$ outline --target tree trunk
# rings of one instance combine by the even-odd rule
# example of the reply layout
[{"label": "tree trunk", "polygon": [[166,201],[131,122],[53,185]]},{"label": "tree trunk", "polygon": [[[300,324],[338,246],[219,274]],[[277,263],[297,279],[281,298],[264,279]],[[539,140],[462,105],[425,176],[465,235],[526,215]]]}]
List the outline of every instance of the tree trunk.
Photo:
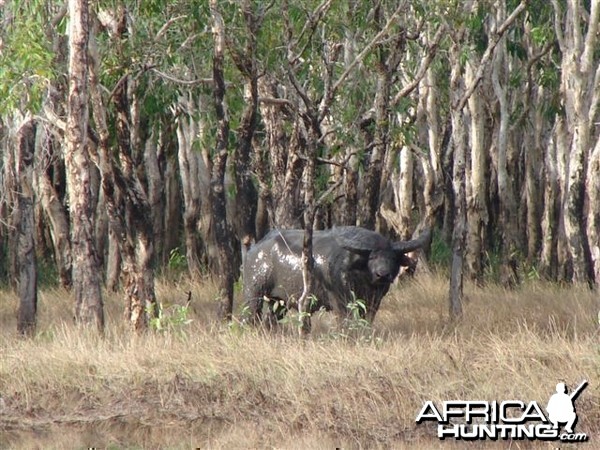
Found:
[{"label": "tree trunk", "polygon": [[357,225],[358,192],[359,174],[359,159],[354,148],[349,148],[347,152],[347,163],[344,172],[343,188],[344,192],[343,210],[340,225],[348,225],[352,226]]},{"label": "tree trunk", "polygon": [[167,264],[172,250],[178,248],[182,221],[181,214],[181,210],[183,209],[181,197],[181,190],[179,184],[177,169],[178,164],[175,156],[170,156],[176,154],[176,150],[169,150],[166,157],[164,173],[165,173],[165,203],[163,223],[163,227],[164,257],[163,264]]},{"label": "tree trunk", "polygon": [[559,133],[555,130],[563,126],[562,120],[558,115],[553,136],[545,149],[544,160],[545,183],[544,188],[544,207],[541,226],[543,238],[541,244],[540,266],[541,272],[545,277],[555,281],[558,274],[558,258],[557,249],[559,230],[560,198],[560,186],[558,177],[557,160],[557,149],[558,145],[556,141]]},{"label": "tree trunk", "polygon": [[588,125],[578,124],[575,128],[570,154],[567,188],[565,194],[565,206],[563,211],[568,245],[573,263],[573,281],[593,283],[591,275],[591,257],[589,253],[589,245],[587,237],[587,233],[582,220],[584,216],[584,207],[585,177],[587,158],[587,148],[589,144],[587,137],[589,133]]},{"label": "tree trunk", "polygon": [[186,258],[189,272],[194,276],[200,275],[201,270],[200,263],[201,245],[200,236],[201,196],[203,191],[201,188],[200,155],[194,147],[194,143],[203,132],[203,125],[195,118],[199,110],[190,93],[180,97],[179,104],[182,111],[178,118],[177,124],[178,158],[184,202],[184,211],[183,215],[186,250]]},{"label": "tree trunk", "polygon": [[290,101],[279,98],[276,81],[267,76],[258,79],[258,90],[260,97],[259,107],[266,134],[266,140],[269,151],[269,173],[264,173],[264,179],[261,183],[261,196],[269,201],[270,205],[268,209],[272,211],[271,220],[276,228],[299,228],[301,222],[298,201],[298,192],[301,181],[302,167],[302,162],[297,153],[289,144],[289,138],[284,129],[283,116],[289,112]]},{"label": "tree trunk", "polygon": [[[373,134],[374,140],[367,139],[367,146],[372,146],[368,164],[364,177],[363,191],[359,199],[359,211],[358,224],[366,228],[375,229],[380,200],[381,186],[388,181],[383,175],[387,152],[389,151],[390,113],[390,97],[393,75],[396,71],[403,56],[406,44],[406,31],[402,30],[392,35],[388,41],[377,45],[377,75],[376,90],[374,102],[374,124],[375,130]],[[388,21],[384,21],[384,8],[377,4],[374,8],[374,19],[381,34],[385,31],[399,10],[397,9]],[[369,118],[364,125],[369,126],[373,119]],[[370,136],[370,132],[365,132],[366,136]]]},{"label": "tree trunk", "polygon": [[547,130],[542,112],[541,101],[544,95],[544,87],[532,87],[531,99],[528,99],[528,106],[530,110],[530,115],[533,126],[533,135],[526,133],[525,142],[524,155],[526,200],[527,214],[526,216],[527,260],[530,265],[537,261],[541,246],[541,221],[543,200],[540,187],[543,172],[542,155],[543,149],[546,144],[542,141],[544,132]]},{"label": "tree trunk", "polygon": [[252,143],[257,124],[258,97],[257,80],[254,57],[252,53],[246,63],[253,67],[251,73],[246,75],[247,79],[244,89],[246,104],[237,134],[238,140],[234,155],[234,163],[235,168],[234,175],[236,190],[235,213],[234,218],[238,237],[242,245],[242,262],[245,258],[245,253],[256,240],[256,207],[257,195],[252,181],[250,169],[251,163]]},{"label": "tree trunk", "polygon": [[454,222],[455,200],[453,188],[454,154],[454,147],[452,143],[452,114],[450,113],[446,122],[444,134],[440,151],[441,156],[443,191],[444,196],[443,207],[442,232],[442,237],[445,242],[451,242],[453,233]]},{"label": "tree trunk", "polygon": [[[343,187],[344,197],[342,202],[340,215],[338,223],[341,225],[347,225],[352,226],[357,225],[358,191],[359,175],[359,159],[355,145],[351,145],[347,147],[345,158],[346,164],[343,173]],[[357,57],[356,46],[357,31],[349,27],[344,30],[344,54],[343,59],[345,68],[348,69]],[[348,4],[348,20],[351,24],[356,16],[357,2],[353,0]],[[354,86],[357,82],[357,77],[350,72],[349,80]]]},{"label": "tree trunk", "polygon": [[[97,204],[95,210],[95,225],[96,247],[99,259],[99,263],[101,267],[106,268],[108,247],[108,236],[109,228],[108,217],[106,213],[106,202],[104,194],[100,184]],[[93,162],[97,164],[97,160]]]},{"label": "tree trunk", "polygon": [[91,208],[92,203],[91,180],[91,168],[87,145],[88,109],[88,54],[89,20],[88,2],[84,0],[69,0],[69,88],[67,106],[67,112],[65,156],[65,163],[71,223],[72,263],[73,290],[76,302],[75,309],[75,318],[78,323],[89,325],[93,323],[102,332],[104,325],[103,299],[101,295],[98,259],[95,246],[93,212]]},{"label": "tree trunk", "polygon": [[399,227],[397,231],[401,240],[411,240],[413,229],[412,219],[413,193],[413,155],[411,150],[407,147],[403,147],[400,152],[400,161],[398,174],[394,181],[394,195],[395,205],[399,220]]},{"label": "tree trunk", "polygon": [[302,123],[298,122],[299,128],[297,133],[302,133],[304,137],[294,140],[299,143],[306,142],[305,148],[306,156],[303,176],[304,204],[304,232],[303,247],[301,259],[302,264],[303,286],[303,290],[298,302],[298,310],[300,317],[300,333],[303,337],[310,333],[311,326],[310,313],[311,294],[313,293],[314,277],[313,273],[314,267],[314,261],[312,247],[313,232],[315,215],[315,165],[317,149],[316,146],[316,141],[312,128],[307,132]]},{"label": "tree trunk", "polygon": [[425,178],[423,182],[424,188],[423,192],[425,207],[425,216],[422,222],[433,229],[438,213],[443,206],[444,198],[443,190],[442,155],[442,138],[441,134],[442,130],[439,121],[439,109],[437,101],[439,94],[438,84],[433,70],[430,67],[425,74],[423,92],[420,103],[424,113],[423,121],[427,136],[423,140],[427,145],[428,152],[421,159],[422,168]]},{"label": "tree trunk", "polygon": [[587,228],[592,266],[592,275],[596,285],[600,284],[600,137],[598,137],[594,146],[590,151],[586,180],[586,190],[589,196],[587,220]]},{"label": "tree trunk", "polygon": [[18,238],[17,249],[19,306],[17,328],[18,332],[23,335],[31,335],[35,332],[37,304],[37,270],[35,254],[34,233],[34,206],[35,198],[33,189],[35,125],[31,117],[24,117],[17,126],[15,148],[15,174],[18,181],[18,190],[16,200]]},{"label": "tree trunk", "polygon": [[[6,271],[9,287],[16,289],[18,285],[19,270],[18,265],[18,246],[19,210],[17,207],[19,185],[19,181],[16,176],[15,169],[18,163],[16,160],[17,153],[14,146],[15,137],[14,141],[7,139],[3,140],[5,145],[3,149],[3,162],[2,166],[3,172],[3,180],[1,198],[0,204],[3,206],[4,213],[2,218],[6,217],[6,228],[7,232],[6,247]],[[6,129],[8,135],[13,131],[16,137],[18,130],[15,117],[7,120]]]},{"label": "tree trunk", "polygon": [[559,280],[568,281],[572,281],[573,275],[572,258],[569,250],[565,228],[565,223],[564,210],[568,178],[567,174],[568,172],[570,139],[566,118],[563,112],[556,114],[554,136],[556,148],[556,171],[558,186],[558,196],[559,200],[557,215],[558,219],[557,230],[557,276]]},{"label": "tree trunk", "polygon": [[165,215],[163,191],[164,193],[164,178],[159,165],[158,157],[160,142],[158,142],[162,132],[160,132],[158,138],[153,131],[144,144],[144,163],[146,182],[146,188],[148,204],[152,215],[152,225],[154,248],[154,264],[155,266],[161,263],[163,259],[164,249],[164,217]]},{"label": "tree trunk", "polygon": [[120,237],[115,230],[113,225],[109,226],[108,235],[108,246],[106,268],[106,289],[111,292],[116,292],[119,290],[121,274],[121,269],[122,263],[121,254],[119,249],[120,245],[119,241]]},{"label": "tree trunk", "polygon": [[127,240],[131,243],[123,248],[128,254],[127,258],[122,255],[123,262],[130,261],[134,263],[130,266],[123,265],[124,279],[124,286],[126,294],[126,309],[128,319],[134,330],[141,331],[147,327],[148,319],[156,316],[158,312],[154,288],[154,271],[153,267],[154,251],[152,223],[148,218],[152,214],[146,193],[136,172],[133,158],[138,152],[132,148],[133,142],[131,138],[130,106],[126,79],[121,83],[121,87],[116,89],[114,96],[117,114],[117,121],[116,132],[122,173],[125,183],[125,217]]},{"label": "tree trunk", "polygon": [[[502,227],[501,268],[501,282],[506,285],[513,285],[518,283],[517,263],[515,253],[517,249],[516,237],[518,233],[517,216],[517,204],[513,187],[515,182],[513,177],[509,177],[508,149],[509,143],[508,135],[510,118],[508,104],[508,97],[506,87],[501,82],[505,75],[501,72],[506,65],[506,43],[503,39],[499,44],[493,59],[492,74],[492,83],[494,91],[499,103],[500,113],[500,122],[498,128],[498,135],[496,139],[497,155],[497,172],[498,194],[500,202],[500,215],[499,219]],[[502,15],[497,18],[498,24],[505,19]]]},{"label": "tree trunk", "polygon": [[233,303],[233,285],[234,281],[232,261],[233,257],[233,250],[231,246],[231,234],[226,212],[226,199],[224,182],[228,151],[229,120],[225,103],[225,83],[223,69],[225,38],[225,31],[222,17],[217,8],[217,0],[210,0],[210,8],[213,21],[214,47],[213,64],[214,96],[214,103],[217,120],[217,132],[216,145],[210,184],[210,202],[212,206],[216,244],[218,251],[220,271],[218,279],[219,283],[218,316],[221,320],[229,321],[232,317]]},{"label": "tree trunk", "polygon": [[561,70],[561,94],[565,110],[568,128],[572,133],[568,169],[568,178],[565,193],[565,201],[563,213],[568,246],[572,259],[574,281],[594,284],[594,273],[587,230],[582,219],[584,215],[585,190],[588,156],[592,143],[591,124],[594,120],[599,98],[598,94],[600,71],[594,58],[598,39],[598,30],[600,15],[600,6],[597,1],[591,3],[589,16],[581,0],[572,0],[566,3],[567,11],[563,13],[557,1],[552,0],[555,11],[555,28],[562,55]]},{"label": "tree trunk", "polygon": [[232,52],[233,59],[238,69],[245,78],[244,93],[245,106],[237,133],[237,145],[233,155],[234,159],[233,164],[235,168],[233,175],[236,189],[234,224],[238,237],[242,245],[242,262],[245,258],[245,253],[256,240],[256,216],[257,194],[251,176],[251,161],[253,142],[258,120],[258,73],[256,49],[258,36],[263,16],[252,6],[250,0],[245,0],[242,7],[247,31],[247,42],[244,54]]},{"label": "tree trunk", "polygon": [[[483,275],[483,235],[487,221],[486,190],[486,154],[484,148],[484,112],[482,94],[479,87],[468,100],[468,105],[471,120],[470,127],[470,167],[467,185],[467,244],[465,258],[468,276],[480,283]],[[474,58],[465,65],[465,77],[467,84],[474,83],[474,71],[472,64],[478,63]]]},{"label": "tree trunk", "polygon": [[[67,212],[54,185],[51,175],[56,166],[54,159],[59,157],[56,146],[60,145],[54,138],[47,124],[42,122],[37,127],[35,150],[36,156],[35,160],[36,190],[40,204],[50,224],[50,233],[52,238],[54,258],[61,286],[67,289],[71,287],[72,280],[71,275],[71,245],[69,239],[69,225]],[[53,99],[54,93],[50,92],[45,108],[53,108],[57,100]]]},{"label": "tree trunk", "polygon": [[[388,145],[389,119],[389,111],[388,113],[391,79],[391,75],[382,67],[377,79],[377,88],[374,107],[375,111],[375,117],[366,119],[368,121],[363,126],[370,127],[370,122],[374,121],[375,129],[373,140],[367,138],[366,145],[372,147],[363,181],[363,190],[358,200],[358,225],[368,229],[374,229],[376,222],[380,196],[380,187],[382,179],[383,164]],[[371,133],[365,133],[367,137]]]},{"label": "tree trunk", "polygon": [[453,63],[451,74],[451,87],[453,107],[451,111],[452,125],[452,144],[454,150],[452,184],[454,199],[454,219],[452,237],[452,253],[449,295],[449,310],[451,319],[458,319],[462,314],[464,259],[466,240],[466,207],[466,142],[464,116],[463,109],[460,105],[461,95],[464,89],[459,57],[460,51],[458,44],[452,43],[451,54]]},{"label": "tree trunk", "polygon": [[122,267],[123,286],[125,290],[125,316],[134,331],[140,332],[146,329],[149,319],[158,313],[154,290],[153,257],[153,240],[152,221],[146,219],[152,214],[145,192],[134,167],[133,156],[138,153],[132,150],[132,131],[130,127],[130,112],[128,82],[127,78],[121,78],[113,93],[116,110],[116,134],[120,167],[115,164],[110,151],[106,112],[100,93],[98,73],[99,61],[94,42],[90,47],[90,54],[93,61],[90,73],[93,113],[99,137],[98,148],[98,161],[102,178],[102,188],[106,202],[111,231],[118,245]]}]

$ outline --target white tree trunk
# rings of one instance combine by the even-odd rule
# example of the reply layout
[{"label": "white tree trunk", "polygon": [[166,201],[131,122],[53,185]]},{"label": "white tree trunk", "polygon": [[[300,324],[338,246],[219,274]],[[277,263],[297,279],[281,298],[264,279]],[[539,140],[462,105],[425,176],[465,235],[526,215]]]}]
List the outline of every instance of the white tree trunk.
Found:
[{"label": "white tree trunk", "polygon": [[[194,276],[200,275],[200,265],[199,254],[201,250],[200,241],[201,194],[208,192],[207,173],[202,174],[205,179],[201,178],[200,167],[202,163],[200,153],[193,145],[199,141],[202,131],[202,126],[197,118],[198,112],[198,106],[190,94],[180,96],[179,103],[180,112],[177,123],[178,158],[184,202],[184,228],[186,248],[186,256],[189,272]],[[203,180],[205,185],[203,190],[201,184]]]},{"label": "white tree trunk", "polygon": [[596,284],[600,283],[600,137],[598,137],[589,157],[586,181],[586,190],[589,196],[588,201],[587,228],[592,264],[592,270],[594,278]]},{"label": "white tree trunk", "polygon": [[600,82],[600,68],[596,57],[600,11],[600,4],[596,1],[592,2],[589,16],[582,0],[568,0],[565,13],[556,0],[552,0],[555,11],[555,30],[562,55],[561,70],[561,92],[566,114],[567,128],[571,133],[571,139],[564,208],[564,220],[568,246],[572,259],[574,281],[593,283],[594,277],[587,230],[583,225],[586,179],[588,160],[593,143],[591,133],[591,123],[595,118],[598,105]]},{"label": "white tree trunk", "polygon": [[[498,45],[493,61],[492,74],[492,82],[494,93],[498,99],[500,112],[500,123],[498,129],[498,135],[495,139],[497,151],[497,171],[498,195],[500,202],[500,221],[503,225],[502,236],[502,260],[501,265],[502,269],[501,282],[512,284],[518,281],[515,263],[514,253],[517,248],[516,237],[518,232],[517,215],[517,206],[514,188],[514,181],[510,178],[508,168],[509,138],[508,140],[510,114],[504,69],[507,63],[506,41],[502,39]],[[504,17],[498,16],[498,22],[504,21]]]},{"label": "white tree trunk", "polygon": [[540,261],[542,272],[545,276],[551,279],[555,279],[558,275],[558,259],[557,248],[559,232],[559,218],[561,201],[559,175],[558,176],[557,147],[558,131],[555,129],[564,127],[560,118],[555,125],[551,139],[545,147],[544,158],[544,170],[545,174],[544,183],[544,207],[541,226],[543,238],[541,242],[541,250]]},{"label": "white tree trunk", "polygon": [[546,92],[542,86],[532,87],[531,98],[528,102],[529,116],[533,126],[532,133],[526,133],[525,140],[525,181],[527,216],[526,215],[527,259],[530,264],[537,260],[541,245],[541,223],[543,199],[541,187],[543,168],[542,160],[543,156],[543,148],[549,144],[546,142],[548,127],[544,118],[541,100]]},{"label": "white tree trunk", "polygon": [[[486,153],[484,149],[484,112],[481,92],[477,90],[469,97],[468,104],[471,119],[470,126],[470,163],[467,187],[467,220],[468,224],[467,239],[467,251],[466,255],[467,273],[476,280],[481,280],[483,268],[481,262],[483,258],[483,232],[488,219],[486,196]],[[465,73],[465,79],[467,84],[473,83],[475,74],[471,65],[477,62],[473,60],[466,64]]]},{"label": "white tree trunk", "polygon": [[424,222],[429,226],[433,226],[437,213],[443,204],[443,194],[442,153],[442,133],[441,126],[439,122],[439,109],[437,101],[440,95],[434,71],[430,68],[426,73],[424,81],[424,109],[426,117],[428,150],[427,156],[421,160],[425,177],[424,186],[425,218]]},{"label": "white tree trunk", "polygon": [[400,157],[399,168],[397,174],[393,176],[394,180],[394,198],[395,206],[399,220],[399,229],[397,230],[402,240],[411,240],[413,229],[412,223],[413,191],[413,175],[414,157],[411,150],[405,146],[400,151]]}]

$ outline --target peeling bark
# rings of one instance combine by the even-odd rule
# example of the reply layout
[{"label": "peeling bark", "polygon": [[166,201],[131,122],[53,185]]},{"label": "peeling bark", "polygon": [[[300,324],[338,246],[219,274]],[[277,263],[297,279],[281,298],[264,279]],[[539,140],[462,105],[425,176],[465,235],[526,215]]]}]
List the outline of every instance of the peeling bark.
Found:
[{"label": "peeling bark", "polygon": [[567,125],[571,138],[563,214],[568,247],[572,259],[573,269],[573,281],[594,284],[594,272],[590,250],[590,244],[584,218],[584,208],[586,193],[585,189],[588,160],[592,143],[591,126],[599,99],[597,91],[600,86],[600,71],[594,58],[598,36],[598,31],[600,16],[600,6],[597,1],[591,3],[589,16],[580,0],[568,1],[564,14],[557,0],[552,0],[555,13],[555,30],[562,55],[561,68],[561,93],[565,107],[565,114]]},{"label": "peeling bark", "polygon": [[99,266],[95,245],[91,184],[91,163],[88,151],[88,111],[87,107],[88,97],[88,59],[89,19],[88,2],[83,0],[69,0],[69,86],[67,108],[65,162],[71,225],[71,230],[73,291],[75,296],[75,318],[78,323],[89,325],[94,324],[98,330],[102,331],[104,327],[103,301],[100,288]]},{"label": "peeling bark", "polygon": [[16,223],[18,235],[17,249],[19,305],[17,327],[18,332],[23,335],[34,335],[36,324],[37,302],[37,270],[34,237],[34,208],[35,196],[33,188],[34,170],[34,156],[35,124],[31,117],[24,117],[17,126],[15,145],[15,172],[18,183],[18,189],[15,208],[18,219]]},{"label": "peeling bark", "polygon": [[590,152],[586,177],[586,191],[588,194],[587,230],[589,242],[592,267],[592,277],[596,285],[600,284],[600,137],[598,137],[594,146]]},{"label": "peeling bark", "polygon": [[[90,56],[92,60],[90,67],[90,79],[93,114],[99,137],[97,152],[98,165],[102,176],[101,184],[106,203],[110,229],[109,233],[114,241],[109,240],[109,251],[118,249],[121,262],[123,286],[125,293],[125,317],[134,331],[140,332],[146,329],[150,318],[155,317],[158,312],[154,290],[153,257],[153,239],[152,222],[146,218],[151,212],[145,191],[135,169],[132,146],[132,131],[130,127],[130,110],[127,78],[122,78],[113,93],[116,112],[116,133],[119,164],[114,161],[110,149],[106,110],[100,93],[98,73],[99,61],[94,42],[90,47]],[[118,260],[113,252],[111,262]],[[114,266],[110,266],[109,274],[113,274]]]}]

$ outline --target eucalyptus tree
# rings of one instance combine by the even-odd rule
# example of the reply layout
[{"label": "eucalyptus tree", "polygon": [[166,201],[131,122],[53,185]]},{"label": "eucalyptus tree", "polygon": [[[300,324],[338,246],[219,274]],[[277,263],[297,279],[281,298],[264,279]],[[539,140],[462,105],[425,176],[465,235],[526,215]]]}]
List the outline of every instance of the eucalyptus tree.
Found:
[{"label": "eucalyptus tree", "polygon": [[[51,1],[40,1],[23,3],[7,2],[0,12],[1,27],[0,36],[0,94],[3,100],[0,110],[0,120],[3,124],[4,138],[1,151],[6,159],[11,153],[11,141],[7,136],[19,134],[16,128],[21,121],[15,118],[28,116],[33,126],[31,130],[34,134],[33,184],[35,217],[34,229],[37,253],[43,257],[47,254],[43,237],[46,228],[41,211],[50,223],[49,231],[53,244],[53,254],[62,286],[69,287],[71,274],[69,230],[65,205],[62,201],[64,192],[58,192],[57,187],[65,185],[59,174],[62,163],[61,144],[64,128],[64,119],[55,120],[62,129],[55,126],[40,113],[40,109],[54,111],[54,104],[64,91],[64,83],[59,82],[55,65],[59,63],[65,64],[66,46],[61,45],[60,30],[64,28],[63,20],[66,10],[66,4],[60,7]],[[9,186],[13,177],[9,169],[10,164],[4,163],[3,193],[0,197],[0,251],[8,253],[8,261],[15,261],[17,239],[4,240],[5,232],[10,235],[19,224],[10,224],[10,212],[15,203],[13,197],[14,189]],[[9,264],[0,271],[7,270],[9,280],[15,280],[17,265]]]},{"label": "eucalyptus tree", "polygon": [[13,145],[14,152],[16,191],[16,204],[14,205],[13,222],[16,228],[17,238],[17,257],[19,306],[17,328],[21,334],[34,334],[36,323],[37,301],[37,270],[34,237],[34,158],[35,124],[31,116],[27,114],[23,117],[15,117],[18,121]]},{"label": "eucalyptus tree", "polygon": [[[229,318],[232,313],[233,286],[244,250],[271,228],[307,228],[304,265],[309,268],[311,228],[359,224],[407,239],[418,227],[439,225],[454,254],[450,298],[461,298],[463,272],[480,283],[498,265],[502,282],[516,282],[534,266],[553,278],[597,282],[599,250],[598,162],[597,101],[597,4],[584,2],[433,2],[380,0],[375,2],[316,0],[305,2],[150,0],[142,2],[94,2],[89,18],[89,52],[82,52],[70,80],[82,97],[67,96],[69,46],[67,28],[74,22],[64,2],[41,0],[7,3],[1,13],[0,92],[4,100],[0,106],[3,190],[0,201],[0,244],[7,257],[1,269],[17,280],[17,239],[18,167],[31,168],[16,157],[17,117],[31,117],[34,147],[32,179],[34,239],[37,256],[53,253],[61,284],[81,283],[82,254],[104,270],[107,288],[124,287],[128,320],[143,329],[154,306],[153,270],[184,251],[190,273],[209,272],[220,281],[219,316]],[[82,226],[92,243],[82,251]],[[76,173],[84,181],[73,184]]]},{"label": "eucalyptus tree", "polygon": [[[120,256],[123,287],[125,291],[125,316],[135,331],[144,330],[148,324],[148,320],[157,314],[157,305],[154,290],[154,275],[152,266],[154,254],[154,239],[151,220],[146,216],[152,214],[145,189],[141,182],[136,170],[135,158],[141,144],[136,138],[139,128],[134,112],[137,106],[134,82],[130,80],[127,74],[121,76],[107,100],[101,95],[99,54],[96,44],[96,33],[92,31],[90,49],[90,81],[91,103],[97,140],[90,147],[94,149],[95,158],[102,178],[101,185],[109,227],[116,237],[116,245]],[[123,44],[127,42],[127,36],[130,30],[127,29],[127,10],[123,7],[110,11],[100,11],[106,17],[110,15],[111,27],[108,31],[116,49],[123,59],[127,58]],[[112,150],[111,139],[108,127],[108,102],[114,102],[115,111],[116,151]],[[91,23],[97,25],[96,20]]]},{"label": "eucalyptus tree", "polygon": [[[467,244],[468,225],[476,226],[474,219],[468,220],[468,208],[474,206],[468,204],[466,180],[472,177],[473,173],[483,169],[482,164],[477,162],[481,156],[477,154],[473,165],[473,157],[471,157],[471,166],[467,165],[467,140],[465,124],[465,108],[480,84],[487,68],[492,61],[497,46],[518,16],[525,8],[526,2],[521,1],[509,15],[500,18],[487,37],[487,45],[482,48],[481,57],[475,52],[467,52],[472,58],[476,56],[477,60],[467,60],[465,64],[472,64],[470,71],[464,70],[462,57],[463,46],[468,46],[472,39],[466,18],[480,15],[479,5],[465,4],[463,11],[458,13],[458,26],[448,26],[452,30],[451,37],[450,61],[452,69],[450,85],[451,97],[452,142],[454,147],[453,164],[453,187],[455,211],[452,241],[452,257],[449,297],[451,317],[461,316],[462,312],[463,280],[465,256],[469,255]],[[475,116],[475,132],[479,134],[481,124]],[[484,151],[476,136],[471,142],[476,142],[475,148]],[[477,216],[481,213],[480,209],[470,213]],[[474,179],[482,180],[479,173]],[[480,255],[474,255],[475,260],[480,259]],[[473,109],[478,105],[471,105]],[[474,129],[469,131],[473,135]],[[501,135],[501,139],[507,138]],[[482,219],[478,216],[477,221]]]},{"label": "eucalyptus tree", "polygon": [[103,302],[100,285],[100,274],[94,236],[94,221],[92,208],[91,161],[88,148],[88,135],[89,113],[88,109],[89,95],[88,75],[89,71],[88,49],[89,31],[89,3],[85,0],[69,0],[69,47],[67,113],[66,122],[64,155],[71,229],[71,241],[73,261],[73,290],[76,302],[75,319],[83,324],[94,323],[101,331],[104,326]]},{"label": "eucalyptus tree", "polygon": [[[600,93],[600,67],[597,54],[598,30],[600,15],[600,5],[596,2],[587,3],[579,0],[569,0],[564,6],[553,0],[552,4],[555,11],[555,31],[561,54],[561,81],[560,92],[564,107],[564,120],[566,126],[559,129],[559,133],[566,133],[566,136],[557,136],[557,140],[569,146],[564,151],[567,156],[566,181],[564,207],[564,220],[568,246],[573,266],[573,280],[594,284],[600,261],[598,222],[599,212],[599,197],[597,192],[598,160],[597,142],[598,134],[592,125],[597,122]],[[586,215],[584,203],[588,203],[586,221],[582,220]]]}]

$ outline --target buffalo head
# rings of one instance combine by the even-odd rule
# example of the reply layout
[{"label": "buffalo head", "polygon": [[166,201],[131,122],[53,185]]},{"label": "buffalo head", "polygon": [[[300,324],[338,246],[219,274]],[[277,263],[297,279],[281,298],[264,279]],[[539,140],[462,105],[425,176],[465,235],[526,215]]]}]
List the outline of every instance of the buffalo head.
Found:
[{"label": "buffalo head", "polygon": [[336,240],[341,247],[359,256],[353,267],[360,270],[366,270],[370,278],[370,282],[375,285],[388,285],[393,282],[402,266],[412,267],[414,262],[404,254],[418,249],[430,240],[430,231],[426,230],[417,240],[393,243],[378,233],[358,227],[334,227]]}]

